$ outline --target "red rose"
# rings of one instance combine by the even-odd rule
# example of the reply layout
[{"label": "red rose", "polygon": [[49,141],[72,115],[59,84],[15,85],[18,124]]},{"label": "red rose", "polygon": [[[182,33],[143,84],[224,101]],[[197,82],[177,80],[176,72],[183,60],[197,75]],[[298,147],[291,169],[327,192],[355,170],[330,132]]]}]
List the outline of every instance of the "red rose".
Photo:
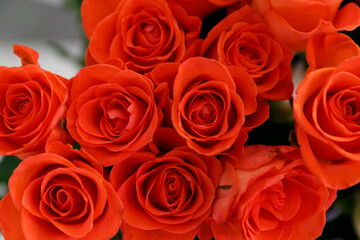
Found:
[{"label": "red rose", "polygon": [[360,174],[358,170],[360,166],[360,125],[360,73],[359,68],[360,60],[360,56],[356,56],[344,61],[344,62],[336,67],[328,67],[315,70],[306,75],[304,80],[300,84],[296,92],[297,96],[294,100],[294,116],[296,123],[296,129],[297,137],[304,160],[311,171],[319,176],[327,185],[337,189],[343,189],[352,186],[360,181]]},{"label": "red rose", "polygon": [[224,168],[213,206],[211,218],[207,221],[211,226],[215,239],[220,240],[235,239],[233,240],[254,239],[270,240],[274,239],[283,240],[294,239],[311,240],[321,235],[322,230],[325,224],[325,212],[335,199],[336,192],[328,189],[320,180],[309,172],[303,163],[300,152],[297,148],[282,146],[278,147],[256,145],[245,147],[243,158],[239,158],[238,167],[224,161]]},{"label": "red rose", "polygon": [[156,0],[152,1],[142,0],[126,0],[118,1],[118,4],[112,1],[103,3],[98,1],[85,0],[82,5],[81,14],[82,12],[83,26],[89,40],[86,62],[88,66],[91,63],[104,63],[110,59],[118,58],[122,60],[126,68],[143,73],[149,71],[161,62],[178,62],[182,61],[187,50],[200,33],[201,19],[195,16],[189,16],[183,8],[176,4],[168,3],[164,0]]},{"label": "red rose", "polygon": [[[227,69],[224,65],[214,60],[200,57],[195,57],[187,60],[180,65],[173,83],[168,83],[173,90],[171,94],[173,99],[171,114],[171,118],[173,126],[180,135],[187,140],[187,145],[199,153],[207,155],[215,155],[220,154],[228,150],[235,144],[240,147],[246,141],[248,129],[244,129],[245,117],[256,113],[257,109],[256,96],[256,87],[253,80],[247,73],[240,69],[236,68],[231,68]],[[267,117],[267,113],[259,115],[263,122]],[[251,125],[251,123],[246,123],[246,125]],[[253,121],[257,121],[256,117]]]},{"label": "red rose", "polygon": [[25,239],[29,240],[48,239],[62,239],[70,240],[80,239],[107,240],[117,233],[121,223],[122,205],[113,188],[98,172],[90,168],[83,168],[58,155],[50,153],[44,153],[29,157],[22,161],[9,180],[9,192],[0,203],[0,227],[5,238],[17,240]]},{"label": "red rose", "polygon": [[14,53],[20,57],[24,66],[20,67],[0,67],[0,107],[1,111],[0,118],[0,155],[16,155],[23,159],[27,156],[43,152],[47,141],[50,135],[54,131],[62,131],[60,128],[60,122],[63,117],[67,108],[65,104],[68,96],[68,90],[65,84],[65,79],[57,75],[41,69],[37,63],[38,53],[31,49],[24,46],[14,45]]},{"label": "red rose", "polygon": [[258,96],[266,99],[275,100],[281,100],[288,99],[292,96],[293,90],[291,63],[293,57],[293,53],[286,45],[275,39],[271,32],[265,24],[260,16],[249,6],[245,6],[229,15],[210,30],[202,45],[202,55],[208,57],[213,58],[226,65],[238,67],[246,71],[256,81]]},{"label": "red rose", "polygon": [[158,126],[162,118],[162,114],[155,102],[154,97],[154,87],[152,82],[147,78],[137,73],[130,70],[122,70],[110,65],[99,64],[87,67],[80,70],[78,74],[74,77],[71,89],[71,104],[67,113],[67,127],[70,133],[73,137],[80,145],[84,149],[105,165],[111,165],[137,151],[143,147],[151,141],[154,132]]},{"label": "red rose", "polygon": [[339,9],[342,0],[334,0],[330,1],[326,0],[309,1],[297,0],[251,0],[251,6],[262,15],[272,32],[286,43],[287,43],[289,47],[295,51],[299,51],[304,50],[307,39],[319,33],[331,33],[343,30],[353,30],[360,25],[360,8],[354,3],[350,3]]},{"label": "red rose", "polygon": [[[174,239],[184,239],[193,240],[201,225],[210,213],[215,191],[221,174],[221,164],[215,157],[211,156],[198,155],[186,146],[181,146],[175,148],[164,154],[162,151],[158,157],[151,153],[136,153],[123,161],[115,164],[110,174],[110,181],[117,191],[120,198],[124,205],[123,222],[122,230],[124,239],[155,239],[159,240]],[[167,135],[162,139],[163,145],[167,145]]]}]

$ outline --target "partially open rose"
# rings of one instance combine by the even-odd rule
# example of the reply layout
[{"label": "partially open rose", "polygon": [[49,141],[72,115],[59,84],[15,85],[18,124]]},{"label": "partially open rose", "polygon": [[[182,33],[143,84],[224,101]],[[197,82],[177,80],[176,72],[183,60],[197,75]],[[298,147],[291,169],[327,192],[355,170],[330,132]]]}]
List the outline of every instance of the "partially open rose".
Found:
[{"label": "partially open rose", "polygon": [[314,0],[310,1],[298,0],[252,0],[251,4],[263,17],[269,26],[270,30],[287,44],[291,48],[295,51],[299,51],[304,50],[307,39],[319,33],[330,33],[342,30],[352,30],[360,25],[360,8],[354,3],[347,4],[339,9],[342,0]]},{"label": "partially open rose", "polygon": [[99,64],[81,69],[74,79],[71,89],[71,104],[66,116],[67,122],[67,127],[71,135],[85,150],[105,165],[110,165],[124,158],[143,147],[152,140],[153,134],[162,118],[162,114],[154,100],[154,87],[152,82],[147,78],[137,73],[130,70],[122,70],[111,65]]},{"label": "partially open rose", "polygon": [[122,205],[114,189],[98,172],[90,168],[83,168],[58,155],[51,153],[44,153],[29,157],[22,161],[9,180],[9,193],[0,201],[0,226],[2,233],[6,239],[22,240],[55,239],[73,240],[77,239],[108,240],[118,232],[121,222]]},{"label": "partially open rose", "polygon": [[[121,229],[124,234],[124,239],[155,239],[159,240],[176,239],[193,240],[199,229],[209,215],[214,197],[215,192],[221,173],[221,164],[214,156],[206,156],[197,154],[186,146],[173,147],[168,153],[161,152],[158,157],[152,153],[136,153],[123,161],[114,165],[110,175],[110,181],[117,191],[120,198],[124,205],[123,220],[123,225]],[[172,132],[170,135],[162,134],[162,143],[156,147],[164,149],[162,146],[169,146],[167,138],[176,132]],[[170,145],[176,144],[182,142],[170,140]]]},{"label": "partially open rose", "polygon": [[296,92],[297,96],[294,100],[294,115],[297,125],[296,129],[298,142],[299,143],[304,160],[309,168],[323,180],[329,186],[340,189],[347,188],[359,182],[360,180],[360,174],[358,170],[360,166],[360,75],[359,67],[360,61],[360,55],[351,58],[336,67],[321,68],[308,73],[300,84]]},{"label": "partially open rose", "polygon": [[89,39],[86,61],[87,65],[94,63],[104,63],[109,60],[118,58],[122,60],[127,68],[142,73],[147,72],[154,68],[157,64],[164,62],[178,62],[182,61],[187,50],[193,41],[197,39],[200,32],[201,20],[198,16],[189,16],[183,8],[179,5],[171,3],[168,4],[166,0],[156,0],[152,1],[142,0],[103,1],[98,1],[84,0],[81,11],[82,15],[84,29]]},{"label": "partially open rose", "polygon": [[[223,174],[217,191],[211,218],[207,221],[210,225],[215,239],[220,240],[241,240],[245,239],[260,240],[287,240],[291,239],[312,240],[320,236],[325,224],[325,212],[336,198],[336,192],[327,188],[320,179],[310,173],[304,164],[299,150],[293,147],[281,146],[277,147],[257,145],[245,146],[244,154],[236,166],[224,161]],[[203,235],[199,234],[201,240]]]},{"label": "partially open rose", "polygon": [[14,45],[14,51],[21,59],[24,66],[20,67],[0,67],[0,155],[16,155],[21,158],[43,152],[48,138],[54,130],[60,129],[60,121],[64,117],[66,109],[66,103],[68,96],[68,90],[65,84],[65,79],[57,75],[42,69],[37,63],[38,57],[38,53],[31,49],[24,46]]},{"label": "partially open rose", "polygon": [[[180,135],[187,140],[187,145],[199,153],[207,155],[217,155],[231,148],[235,143],[242,142],[242,145],[246,140],[246,132],[243,127],[245,123],[246,116],[253,114],[257,111],[256,92],[256,86],[253,80],[245,71],[235,68],[227,68],[216,60],[199,57],[195,57],[187,60],[180,65],[177,73],[172,85],[173,102],[171,112],[171,118],[173,126]],[[267,118],[266,114],[259,116],[263,120]],[[237,147],[241,149],[241,144]],[[257,120],[256,116],[253,121]]]},{"label": "partially open rose", "polygon": [[245,6],[229,15],[211,29],[204,41],[202,47],[202,55],[211,58],[213,58],[228,66],[234,66],[243,69],[253,78],[256,83],[258,96],[266,99],[275,100],[280,100],[289,99],[292,95],[293,89],[291,63],[293,56],[292,51],[284,44],[280,41],[276,39],[262,19],[250,6]]}]

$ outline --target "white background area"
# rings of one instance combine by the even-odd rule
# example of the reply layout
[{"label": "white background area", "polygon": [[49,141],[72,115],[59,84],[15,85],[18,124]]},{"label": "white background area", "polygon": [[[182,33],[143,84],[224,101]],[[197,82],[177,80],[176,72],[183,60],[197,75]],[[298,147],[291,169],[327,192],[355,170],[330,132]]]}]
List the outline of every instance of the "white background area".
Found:
[{"label": "white background area", "polygon": [[[12,46],[15,44],[24,45],[32,48],[40,54],[39,60],[40,66],[44,69],[60,75],[66,78],[72,78],[77,72],[81,66],[74,61],[73,57],[82,57],[84,51],[81,40],[81,34],[82,28],[76,12],[63,8],[64,0],[0,0],[0,66],[5,66],[9,67],[21,65],[20,59],[14,55]],[[71,57],[67,57],[60,54],[56,49],[51,42],[61,47],[70,54]],[[0,195],[4,196],[8,187],[0,184]],[[0,232],[0,240],[4,239]]]}]

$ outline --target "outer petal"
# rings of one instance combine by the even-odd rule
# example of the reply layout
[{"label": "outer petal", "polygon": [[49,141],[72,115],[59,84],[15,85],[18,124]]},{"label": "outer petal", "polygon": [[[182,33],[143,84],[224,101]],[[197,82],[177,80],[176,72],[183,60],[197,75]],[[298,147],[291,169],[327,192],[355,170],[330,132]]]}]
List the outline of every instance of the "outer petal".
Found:
[{"label": "outer petal", "polygon": [[360,182],[360,178],[359,174],[357,170],[360,166],[360,162],[356,161],[346,161],[334,164],[329,164],[321,162],[314,154],[311,146],[309,142],[307,134],[301,127],[297,127],[297,136],[299,140],[301,152],[304,160],[309,169],[322,179],[326,185],[336,189],[345,189],[359,182]]},{"label": "outer petal", "polygon": [[351,38],[344,34],[340,33],[334,33],[330,34],[321,34],[313,37],[308,40],[306,48],[306,56],[309,67],[307,73],[321,68],[328,67],[336,67],[345,60],[354,56],[360,55],[360,48]]},{"label": "outer petal", "polygon": [[[284,41],[289,47],[295,51],[300,51],[304,49],[307,39],[319,33],[330,33],[345,30],[352,30],[360,25],[360,8],[354,3],[347,4],[336,12],[336,8],[340,5],[340,1],[333,1],[327,5],[323,3],[317,3],[298,1],[293,1],[292,5],[282,2],[270,1],[276,5],[274,10],[268,1],[258,0],[254,0],[251,4],[264,18],[275,35]],[[309,14],[305,19],[299,21],[299,17],[298,13],[302,13],[305,12]],[[298,10],[302,8],[309,9],[307,10]]]},{"label": "outer petal", "polygon": [[82,2],[81,9],[82,24],[87,37],[90,39],[96,26],[108,15],[113,12],[116,8],[120,1],[118,0],[105,0],[101,1],[91,0],[85,0]]},{"label": "outer petal", "polygon": [[21,225],[21,213],[15,206],[11,198],[10,193],[7,193],[2,199],[0,203],[0,229],[3,236],[8,240],[23,240],[25,239],[23,233]]},{"label": "outer petal", "polygon": [[131,226],[126,224],[124,224],[121,229],[123,232],[123,239],[126,240],[140,240],[144,239],[151,240],[166,240],[170,239],[175,240],[193,240],[196,235],[197,231],[197,229],[191,231],[186,233],[180,234],[171,232],[171,233],[160,229],[158,230],[142,230]]},{"label": "outer petal", "polygon": [[24,66],[28,64],[32,64],[39,65],[38,62],[39,54],[35,51],[32,49],[25,46],[17,45],[15,45],[13,46],[14,50],[14,54],[15,54],[19,57],[20,57],[23,67]]}]

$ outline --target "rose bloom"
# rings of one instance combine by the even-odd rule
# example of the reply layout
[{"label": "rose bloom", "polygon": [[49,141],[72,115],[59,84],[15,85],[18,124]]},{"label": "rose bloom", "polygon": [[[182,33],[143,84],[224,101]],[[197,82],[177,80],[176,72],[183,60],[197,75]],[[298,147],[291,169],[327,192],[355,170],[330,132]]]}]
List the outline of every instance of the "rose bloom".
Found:
[{"label": "rose bloom", "polygon": [[304,160],[311,171],[319,176],[327,185],[337,189],[343,189],[352,186],[360,181],[360,175],[358,170],[360,166],[360,84],[360,74],[359,69],[360,59],[359,55],[346,60],[338,66],[332,67],[321,68],[308,73],[300,84],[296,92],[297,96],[294,100],[293,106],[296,125],[297,138]]},{"label": "rose bloom", "polygon": [[26,158],[14,171],[9,180],[9,192],[0,202],[0,229],[6,239],[22,240],[55,239],[73,240],[78,239],[107,240],[116,234],[121,224],[122,205],[114,189],[97,171],[88,167],[84,168],[82,164],[78,165],[56,154],[50,153],[43,153]]},{"label": "rose bloom", "polygon": [[150,79],[130,70],[122,70],[111,65],[99,64],[81,69],[78,74],[74,77],[71,89],[71,104],[66,116],[67,124],[67,128],[72,136],[86,151],[103,164],[107,166],[111,165],[137,151],[143,147],[151,141],[154,132],[161,120],[162,114],[154,99],[154,86]]},{"label": "rose bloom", "polygon": [[121,59],[124,63],[125,67],[132,70],[143,73],[147,72],[154,68],[157,64],[164,62],[178,62],[182,61],[191,44],[198,38],[200,32],[201,20],[198,16],[189,16],[181,6],[173,3],[168,3],[164,0],[153,0],[153,1],[141,0],[105,1],[107,2],[86,0],[82,3],[81,12],[84,29],[89,41],[85,64],[104,63],[110,59]]},{"label": "rose bloom", "polygon": [[[241,147],[247,139],[247,132],[252,128],[266,120],[268,116],[267,108],[265,107],[258,113],[256,94],[256,86],[252,78],[243,70],[236,68],[227,68],[219,62],[212,59],[200,57],[194,57],[187,60],[180,64],[179,68],[172,85],[172,98],[171,119],[173,126],[178,133],[180,135],[187,140],[187,145],[199,153],[207,155],[215,155],[220,154],[230,149],[235,145],[237,150],[242,149]],[[247,122],[248,115],[251,122]]]},{"label": "rose bloom", "polygon": [[48,138],[54,132],[61,131],[60,122],[64,116],[67,108],[66,103],[68,96],[68,90],[65,84],[67,80],[57,75],[41,69],[37,62],[39,56],[37,52],[25,46],[14,45],[14,53],[21,58],[23,67],[0,67],[0,107],[1,111],[0,118],[0,155],[16,155],[21,158],[38,153],[43,152]]},{"label": "rose bloom", "polygon": [[[299,150],[294,147],[281,146],[277,147],[257,145],[245,146],[244,154],[235,165],[224,160],[223,165],[223,174],[216,195],[211,216],[206,222],[210,224],[213,236],[218,240],[242,240],[246,239],[277,240],[299,239],[304,240],[312,240],[320,236],[326,221],[325,212],[336,198],[336,192],[327,188],[320,179],[310,173],[304,164]],[[203,232],[199,234],[199,239],[211,239],[205,236],[211,232]]]},{"label": "rose bloom", "polygon": [[330,33],[345,30],[349,31],[353,30],[360,25],[360,8],[354,3],[347,4],[339,9],[342,0],[317,0],[313,1],[293,0],[251,0],[251,6],[262,15],[272,32],[289,45],[289,47],[295,51],[300,51],[304,50],[307,39],[319,33]]},{"label": "rose bloom", "polygon": [[110,174],[110,180],[124,205],[122,232],[124,240],[131,239],[154,239],[161,240],[174,239],[193,240],[205,220],[209,215],[221,173],[221,163],[213,156],[199,155],[186,146],[178,146],[184,144],[184,140],[180,138],[172,128],[160,128],[156,135],[153,149],[159,150],[158,156],[151,152],[139,152],[114,165]]},{"label": "rose bloom", "polygon": [[288,99],[292,96],[293,90],[291,62],[293,57],[292,51],[284,44],[276,39],[258,14],[250,6],[245,6],[229,15],[210,30],[202,45],[202,55],[208,57],[213,58],[226,65],[239,67],[249,73],[256,83],[257,87],[258,96],[266,99],[275,100],[281,100]]}]

